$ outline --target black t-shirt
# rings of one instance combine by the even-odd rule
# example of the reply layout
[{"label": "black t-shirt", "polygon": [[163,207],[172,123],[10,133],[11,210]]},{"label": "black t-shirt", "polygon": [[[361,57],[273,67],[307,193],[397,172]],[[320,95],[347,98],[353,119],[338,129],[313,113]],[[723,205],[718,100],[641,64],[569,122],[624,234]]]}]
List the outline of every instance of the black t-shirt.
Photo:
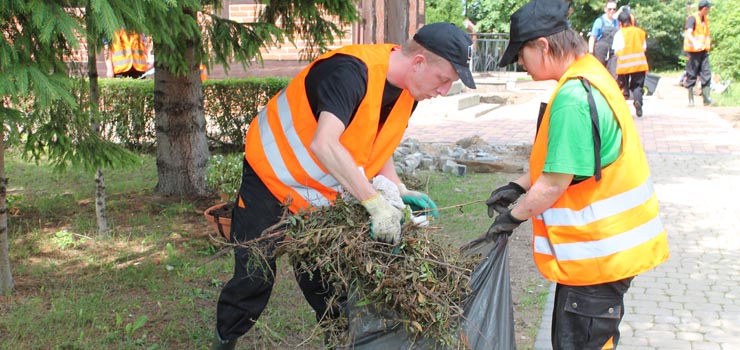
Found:
[{"label": "black t-shirt", "polygon": [[[310,69],[305,79],[305,84],[308,102],[317,121],[320,112],[325,111],[333,113],[343,122],[346,128],[351,122],[366,92],[368,75],[367,66],[358,58],[342,54],[338,54],[318,62]],[[384,123],[403,90],[392,85],[386,81],[383,94],[379,126]]]},{"label": "black t-shirt", "polygon": [[[688,16],[686,22],[684,30],[685,29],[690,29],[694,30],[697,23],[696,22],[696,18],[692,15],[690,16]],[[701,18],[702,24],[704,23],[705,19],[703,18]]]}]

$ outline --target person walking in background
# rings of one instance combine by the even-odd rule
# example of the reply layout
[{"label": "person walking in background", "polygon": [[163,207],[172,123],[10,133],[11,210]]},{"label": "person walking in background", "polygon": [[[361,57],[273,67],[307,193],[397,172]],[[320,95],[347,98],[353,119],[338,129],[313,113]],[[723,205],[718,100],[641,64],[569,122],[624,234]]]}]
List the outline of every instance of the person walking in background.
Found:
[{"label": "person walking in background", "polygon": [[696,84],[697,79],[701,79],[701,90],[704,106],[713,103],[710,96],[711,74],[709,59],[709,52],[711,48],[711,42],[709,20],[708,15],[713,4],[707,0],[700,0],[698,4],[698,11],[687,17],[685,25],[684,44],[683,48],[687,55],[686,78],[684,82],[684,87],[688,89],[689,106],[694,106],[694,98],[693,89]]},{"label": "person walking in background", "polygon": [[599,61],[587,53],[587,42],[569,26],[566,17],[567,5],[560,0],[532,0],[511,15],[509,44],[498,66],[504,66],[517,61],[535,81],[554,80],[558,82],[546,107],[542,109],[530,157],[529,171],[514,181],[494,190],[487,201],[489,217],[499,212],[486,234],[490,240],[501,234],[509,235],[522,223],[531,217],[533,224],[533,259],[543,276],[556,283],[552,325],[552,345],[554,349],[615,349],[619,340],[619,325],[624,314],[624,297],[634,277],[655,267],[668,258],[667,236],[659,217],[659,209],[646,158],[628,106],[616,82]]},{"label": "person walking in background", "polygon": [[[293,213],[307,212],[313,207],[329,206],[343,192],[349,193],[361,203],[370,215],[373,238],[394,245],[400,242],[402,213],[375,190],[368,180],[382,174],[397,186],[404,203],[426,210],[437,208],[426,194],[408,190],[396,174],[392,155],[402,139],[410,117],[418,101],[446,94],[458,78],[468,87],[476,88],[469,68],[472,40],[460,29],[449,23],[432,23],[424,26],[402,46],[391,44],[350,45],[324,54],[304,68],[283,90],[273,97],[252,122],[246,134],[242,181],[232,218],[231,241],[242,243],[258,238],[265,229],[278,223],[286,208]],[[252,328],[267,304],[274,283],[275,259],[267,256],[262,263],[254,263],[255,257],[251,249],[238,245],[234,247],[235,265],[233,277],[222,289],[217,306],[216,336],[213,349],[234,349],[237,339]],[[339,316],[338,308],[327,305],[334,292],[318,272],[296,274],[297,281],[318,319]]]},{"label": "person walking in background", "polygon": [[149,51],[150,44],[144,35],[143,35],[123,28],[115,33],[114,38],[109,44],[108,57],[106,61],[107,73],[107,77],[127,77],[136,79],[140,77],[151,67]]},{"label": "person walking in background", "polygon": [[618,22],[615,16],[617,9],[617,5],[616,0],[608,0],[604,9],[605,13],[594,21],[590,34],[588,42],[588,52],[595,56],[608,70],[616,79],[616,69],[615,71],[616,62],[613,58],[613,53],[611,49],[614,35],[619,28]]},{"label": "person walking in background", "polygon": [[617,80],[625,98],[628,98],[631,92],[636,115],[640,118],[643,114],[643,89],[647,72],[649,67],[645,53],[646,49],[646,34],[644,30],[638,27],[633,25],[634,21],[631,11],[625,9],[618,16],[621,28],[615,35],[614,41],[612,47],[615,53],[617,62],[616,66]]}]

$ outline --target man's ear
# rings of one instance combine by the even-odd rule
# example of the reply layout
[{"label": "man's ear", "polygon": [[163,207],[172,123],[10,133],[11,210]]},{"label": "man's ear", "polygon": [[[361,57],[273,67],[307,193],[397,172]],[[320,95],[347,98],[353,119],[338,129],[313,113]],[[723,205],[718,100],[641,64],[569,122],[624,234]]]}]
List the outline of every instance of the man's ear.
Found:
[{"label": "man's ear", "polygon": [[421,65],[426,64],[426,58],[424,55],[420,54],[417,54],[413,57],[412,62],[413,69],[418,71],[420,69]]}]

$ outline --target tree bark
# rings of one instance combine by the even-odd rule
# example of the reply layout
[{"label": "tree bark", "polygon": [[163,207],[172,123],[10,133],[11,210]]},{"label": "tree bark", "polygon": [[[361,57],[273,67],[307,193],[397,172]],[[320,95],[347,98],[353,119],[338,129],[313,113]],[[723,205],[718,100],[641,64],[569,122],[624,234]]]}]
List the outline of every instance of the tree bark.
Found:
[{"label": "tree bark", "polygon": [[[90,92],[90,108],[91,126],[98,134],[100,130],[99,118],[100,90],[98,82],[98,74],[96,62],[96,55],[98,48],[95,40],[91,37],[87,37],[88,49],[88,73]],[[98,234],[101,238],[108,236],[109,227],[107,222],[106,205],[105,184],[104,175],[101,169],[97,169],[95,177],[96,189],[95,197]],[[92,20],[90,16],[86,16],[87,26],[91,27]],[[91,13],[88,3],[87,13]]]},{"label": "tree bark", "polygon": [[163,65],[156,64],[154,94],[155,92],[155,124],[157,143],[156,159],[157,163],[158,181],[155,191],[162,194],[183,196],[187,195],[204,196],[209,193],[205,181],[206,166],[210,156],[206,139],[202,84],[200,79],[199,62],[195,57],[195,49],[192,44],[185,53],[189,69],[187,76],[175,76]]},{"label": "tree bark", "polygon": [[9,255],[8,222],[6,197],[8,180],[5,176],[4,165],[4,136],[5,138],[4,128],[0,128],[0,295],[10,294],[14,289],[14,281],[11,270]]}]

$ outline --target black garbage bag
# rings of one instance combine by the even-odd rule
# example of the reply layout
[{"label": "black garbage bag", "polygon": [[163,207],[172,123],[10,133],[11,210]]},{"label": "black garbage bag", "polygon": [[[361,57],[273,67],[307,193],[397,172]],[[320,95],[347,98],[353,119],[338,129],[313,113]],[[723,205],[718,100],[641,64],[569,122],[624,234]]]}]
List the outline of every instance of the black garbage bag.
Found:
[{"label": "black garbage bag", "polygon": [[[470,282],[472,292],[464,305],[464,313],[463,330],[467,338],[466,342],[472,350],[509,350],[516,349],[510,278],[509,272],[508,245],[508,235],[503,234],[496,237],[493,241],[493,246],[472,274]],[[474,251],[491,245],[482,241],[478,241],[471,246],[465,247],[467,252]]]},{"label": "black garbage bag", "polygon": [[349,345],[340,349],[345,350],[441,350],[448,350],[434,340],[421,336],[416,336],[407,332],[399,320],[397,313],[371,305],[358,305],[356,298],[349,297],[345,309],[349,322]]}]

